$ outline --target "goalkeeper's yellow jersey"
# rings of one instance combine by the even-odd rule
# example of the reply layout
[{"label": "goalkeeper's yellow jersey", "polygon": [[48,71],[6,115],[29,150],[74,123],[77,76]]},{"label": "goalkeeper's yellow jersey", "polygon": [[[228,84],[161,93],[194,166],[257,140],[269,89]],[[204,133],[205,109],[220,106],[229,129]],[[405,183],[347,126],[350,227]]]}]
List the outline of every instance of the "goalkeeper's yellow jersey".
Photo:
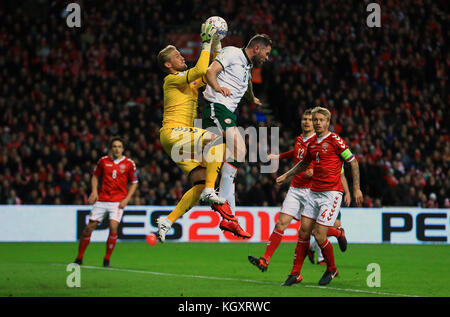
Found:
[{"label": "goalkeeper's yellow jersey", "polygon": [[198,98],[198,89],[206,84],[206,81],[204,77],[209,64],[210,52],[206,50],[202,50],[196,66],[185,71],[167,75],[164,79],[163,91],[164,93],[164,108],[162,128],[166,128],[180,126],[192,127],[194,124],[194,120],[197,116]]}]

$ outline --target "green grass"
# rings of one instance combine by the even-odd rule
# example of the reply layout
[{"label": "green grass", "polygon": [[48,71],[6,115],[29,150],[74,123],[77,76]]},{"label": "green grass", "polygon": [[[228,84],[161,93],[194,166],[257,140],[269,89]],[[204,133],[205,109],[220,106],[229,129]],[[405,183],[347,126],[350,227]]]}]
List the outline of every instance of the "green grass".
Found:
[{"label": "green grass", "polygon": [[[354,296],[358,297],[393,296],[450,296],[450,251],[450,245],[349,245],[346,253],[341,253],[334,243],[335,256],[340,275],[326,287],[319,287],[318,282],[325,268],[311,263],[306,259],[302,271],[304,278],[303,283],[288,287],[279,287],[290,272],[295,244],[282,243],[272,259],[267,272],[262,273],[248,262],[247,255],[261,256],[266,244],[236,243],[169,243],[150,246],[143,242],[118,242],[111,259],[112,269],[102,268],[102,260],[105,250],[105,243],[91,243],[86,252],[81,272],[81,288],[68,288],[65,281],[70,273],[66,271],[66,265],[72,262],[76,255],[78,243],[0,243],[0,297],[38,296],[43,297],[114,296],[183,297],[245,297]],[[368,263],[378,263],[381,268],[381,287],[368,288],[366,280],[371,272],[366,271]]]}]

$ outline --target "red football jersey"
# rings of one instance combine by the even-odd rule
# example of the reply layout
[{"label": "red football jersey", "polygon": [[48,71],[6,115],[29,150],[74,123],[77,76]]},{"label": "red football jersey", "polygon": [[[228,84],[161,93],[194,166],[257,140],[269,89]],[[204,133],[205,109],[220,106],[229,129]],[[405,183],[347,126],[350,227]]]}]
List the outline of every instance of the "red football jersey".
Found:
[{"label": "red football jersey", "polygon": [[[307,151],[308,145],[313,138],[315,134],[314,134],[306,138],[303,137],[303,135],[299,135],[296,139],[294,149],[290,151],[280,154],[280,159],[290,158],[294,159],[294,166],[299,162],[303,160]],[[294,175],[290,185],[291,187],[306,188],[310,188],[311,184],[311,178],[304,177],[305,171]],[[313,168],[313,162],[312,162],[308,168]]]},{"label": "red football jersey", "polygon": [[335,133],[331,132],[326,137],[318,138],[316,134],[308,144],[307,152],[304,159],[306,163],[314,161],[314,173],[311,179],[312,180],[311,189],[313,191],[339,191],[344,192],[343,186],[341,180],[342,161],[349,162],[355,159],[344,140]]},{"label": "red football jersey", "polygon": [[127,195],[127,187],[128,183],[137,183],[138,181],[137,172],[135,164],[132,160],[124,156],[120,159],[114,161],[110,156],[104,156],[99,160],[95,169],[94,170],[94,175],[98,177],[101,181],[100,190],[98,198],[98,201],[107,202],[121,202]]}]

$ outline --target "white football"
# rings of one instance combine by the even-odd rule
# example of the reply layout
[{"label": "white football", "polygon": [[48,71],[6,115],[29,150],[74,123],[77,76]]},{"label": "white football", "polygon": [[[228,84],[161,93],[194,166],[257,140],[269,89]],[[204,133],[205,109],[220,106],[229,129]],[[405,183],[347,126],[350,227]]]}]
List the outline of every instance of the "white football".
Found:
[{"label": "white football", "polygon": [[219,36],[220,40],[221,40],[226,37],[228,31],[228,27],[227,23],[222,17],[216,16],[211,16],[213,17],[209,17],[206,21],[207,24],[210,24],[217,30],[216,33]]}]

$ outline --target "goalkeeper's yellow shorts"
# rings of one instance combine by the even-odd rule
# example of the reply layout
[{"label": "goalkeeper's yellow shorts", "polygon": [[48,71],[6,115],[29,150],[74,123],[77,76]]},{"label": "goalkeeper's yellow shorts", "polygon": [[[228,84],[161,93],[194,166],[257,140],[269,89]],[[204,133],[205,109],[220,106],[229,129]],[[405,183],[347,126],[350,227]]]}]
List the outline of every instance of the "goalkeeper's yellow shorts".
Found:
[{"label": "goalkeeper's yellow shorts", "polygon": [[206,167],[205,160],[204,162],[202,153],[203,147],[203,137],[206,132],[206,130],[194,127],[176,126],[170,127],[162,127],[160,131],[160,141],[165,151],[183,172],[188,176],[192,170],[200,166]]}]

